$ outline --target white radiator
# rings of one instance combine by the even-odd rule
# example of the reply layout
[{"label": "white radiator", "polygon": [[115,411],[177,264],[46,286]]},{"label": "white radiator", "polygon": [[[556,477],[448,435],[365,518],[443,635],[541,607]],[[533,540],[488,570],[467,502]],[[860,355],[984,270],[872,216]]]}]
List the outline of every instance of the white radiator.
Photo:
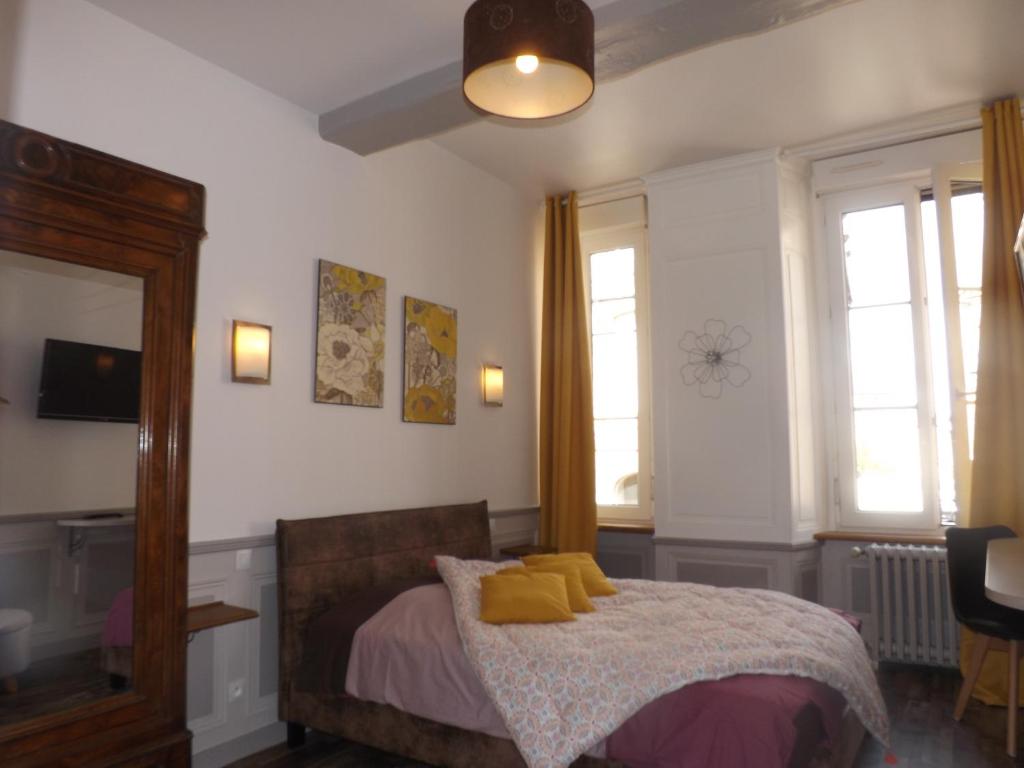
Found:
[{"label": "white radiator", "polygon": [[959,631],[950,602],[945,547],[893,544],[873,544],[867,547],[875,633],[876,661],[886,661],[954,667],[958,666],[959,652]]}]

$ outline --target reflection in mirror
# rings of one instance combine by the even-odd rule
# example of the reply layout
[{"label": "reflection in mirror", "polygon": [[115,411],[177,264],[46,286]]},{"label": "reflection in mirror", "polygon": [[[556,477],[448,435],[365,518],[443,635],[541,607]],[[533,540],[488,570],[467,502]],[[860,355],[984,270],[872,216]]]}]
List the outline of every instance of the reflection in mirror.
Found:
[{"label": "reflection in mirror", "polygon": [[132,685],[132,619],[139,394],[144,282],[136,277],[0,250],[0,727],[109,696]]}]

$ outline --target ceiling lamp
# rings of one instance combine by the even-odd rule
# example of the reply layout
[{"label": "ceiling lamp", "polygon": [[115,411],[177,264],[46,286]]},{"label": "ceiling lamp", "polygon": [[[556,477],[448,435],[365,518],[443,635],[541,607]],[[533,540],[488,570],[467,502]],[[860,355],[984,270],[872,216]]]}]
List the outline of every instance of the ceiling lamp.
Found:
[{"label": "ceiling lamp", "polygon": [[466,97],[473,105],[489,113],[506,117],[526,119],[547,118],[573,111],[587,102],[594,92],[594,16],[588,5],[580,0],[476,0],[466,12],[464,22],[463,90]]}]

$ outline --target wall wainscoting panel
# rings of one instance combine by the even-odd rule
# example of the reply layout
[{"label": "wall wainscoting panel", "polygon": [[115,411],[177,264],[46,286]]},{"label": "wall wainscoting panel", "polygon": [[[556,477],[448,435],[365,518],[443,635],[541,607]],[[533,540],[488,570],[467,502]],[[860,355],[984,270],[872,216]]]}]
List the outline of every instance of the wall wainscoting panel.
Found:
[{"label": "wall wainscoting panel", "polygon": [[271,573],[252,578],[253,592],[251,604],[256,605],[261,619],[251,624],[249,628],[254,651],[250,671],[251,677],[257,682],[252,687],[252,712],[271,711],[276,713],[276,695],[278,688],[278,656],[277,652],[278,620],[277,606],[278,598],[276,574]]},{"label": "wall wainscoting panel", "polygon": [[1,526],[0,531],[0,606],[28,610],[33,615],[32,640],[34,657],[38,658],[38,646],[54,640],[59,621],[55,620],[59,611],[59,596],[55,587],[59,577],[59,551],[56,536],[43,531],[22,537],[6,535],[8,526]]},{"label": "wall wainscoting panel", "polygon": [[597,560],[599,565],[606,574],[612,578],[651,579],[655,578],[654,551],[651,535],[646,533],[598,531]]},{"label": "wall wainscoting panel", "polygon": [[755,542],[718,542],[695,540],[654,538],[655,574],[658,580],[685,581],[723,587],[738,587],[774,589],[817,603],[820,593],[820,548],[817,544],[803,545],[762,544]]},{"label": "wall wainscoting panel", "polygon": [[29,521],[26,515],[13,522],[0,518],[0,607],[27,609],[33,616],[31,643],[33,660],[40,660],[97,647],[107,613],[117,594],[132,581],[134,536],[129,528],[114,527],[89,529],[72,552],[69,543],[70,528],[57,526],[58,515],[41,515],[39,521]]},{"label": "wall wainscoting panel", "polygon": [[[206,733],[214,731],[228,722],[227,703],[227,668],[222,657],[226,652],[224,633],[230,628],[223,628],[196,633],[191,636],[187,656],[187,708],[188,726],[193,734],[193,745],[201,744]],[[228,581],[227,577],[220,579],[207,579],[190,583],[188,593],[189,605],[220,601],[228,602]],[[235,650],[244,652],[244,647]]]},{"label": "wall wainscoting panel", "polygon": [[822,551],[822,603],[829,607],[838,608],[856,615],[863,622],[862,635],[870,640],[875,637],[875,620],[871,597],[870,570],[867,557],[863,555],[869,543],[834,540],[825,542]]},{"label": "wall wainscoting panel", "polygon": [[491,512],[491,522],[492,554],[496,557],[501,548],[520,545],[536,543],[539,524],[539,509],[535,507],[527,508],[495,511]]},{"label": "wall wainscoting panel", "polygon": [[[256,619],[196,633],[188,648],[188,725],[193,733],[193,765],[197,768],[214,768],[286,739],[284,724],[278,722],[277,708],[278,638],[276,549],[273,535],[191,544],[189,562],[189,604],[217,600],[254,609],[260,614]],[[501,547],[535,543],[540,510],[532,508],[497,510],[491,512],[492,541],[495,555]],[[241,683],[241,695],[232,701],[228,688]],[[249,567],[238,569],[245,560],[248,551]]]}]

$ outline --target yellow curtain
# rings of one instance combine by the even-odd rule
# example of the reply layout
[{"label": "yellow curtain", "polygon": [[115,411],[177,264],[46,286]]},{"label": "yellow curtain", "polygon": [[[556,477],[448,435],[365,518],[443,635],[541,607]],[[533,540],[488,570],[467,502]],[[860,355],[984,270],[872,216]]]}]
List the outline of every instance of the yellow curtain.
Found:
[{"label": "yellow curtain", "polygon": [[587,321],[587,295],[584,284],[576,194],[571,192],[565,205],[561,197],[547,198],[546,219],[541,364],[540,427],[540,482],[541,500],[540,543],[558,550],[595,552],[597,531],[595,492],[595,449],[594,444],[590,344]]},{"label": "yellow curtain", "polygon": [[[1024,302],[1013,248],[1024,211],[1024,142],[1019,99],[1015,97],[994,103],[982,110],[985,219],[980,349],[971,501],[967,523],[971,527],[1005,524],[1024,536]],[[1007,653],[990,651],[973,695],[987,704],[1007,704]],[[964,630],[961,648],[961,668],[966,675],[974,637]]]}]

